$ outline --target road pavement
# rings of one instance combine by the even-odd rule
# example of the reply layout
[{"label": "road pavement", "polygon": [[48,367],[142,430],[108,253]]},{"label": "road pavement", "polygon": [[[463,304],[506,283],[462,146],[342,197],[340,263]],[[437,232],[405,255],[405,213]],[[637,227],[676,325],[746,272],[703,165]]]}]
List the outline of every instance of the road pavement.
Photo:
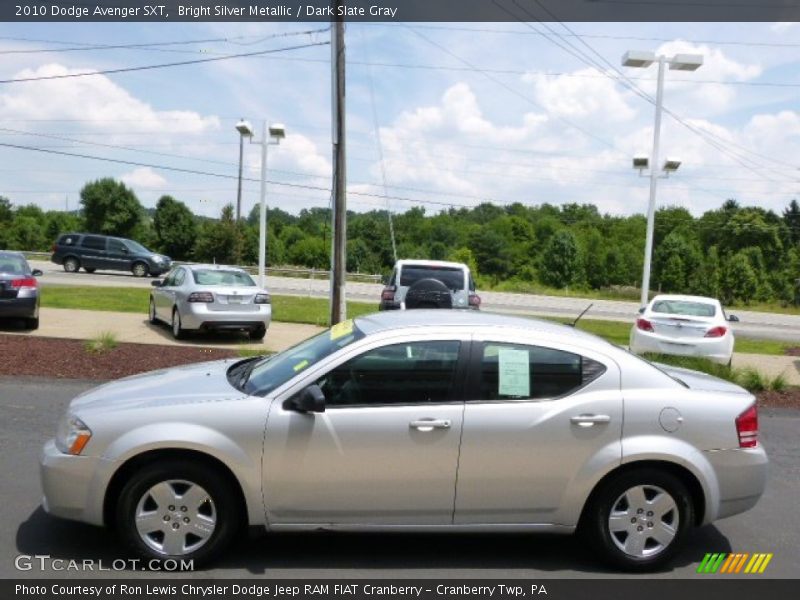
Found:
[{"label": "road pavement", "polygon": [[[586,318],[627,322],[632,323],[639,307],[638,302],[603,300],[592,300],[563,296],[553,296],[486,291],[480,293],[483,309],[496,312],[562,317],[577,317],[589,304],[593,305]],[[734,313],[742,320],[732,327],[737,336],[760,339],[772,339],[800,344],[800,315],[790,315],[738,310]],[[138,279],[125,272],[65,273],[62,267],[46,261],[29,261],[33,268],[41,269],[44,273],[40,280],[46,284],[140,287],[150,287],[150,279]],[[306,296],[329,298],[329,283],[327,279],[309,279],[267,276],[267,287],[273,294]],[[357,283],[349,282],[346,286],[347,299],[373,303],[377,306],[382,288],[381,284]]]},{"label": "road pavement", "polygon": [[[547,535],[500,535],[314,534],[262,535],[239,542],[213,569],[181,575],[188,578],[341,578],[372,577],[389,578],[581,578],[620,577],[605,570],[576,538]],[[40,447],[54,433],[57,421],[70,399],[95,384],[66,380],[0,378],[0,414],[4,415],[0,432],[0,471],[4,475],[0,493],[0,577],[39,578],[65,576],[64,571],[15,571],[14,560],[17,555],[44,555],[67,560],[99,559],[107,566],[122,556],[114,535],[102,529],[49,517],[41,508],[37,458]],[[641,576],[665,578],[706,577],[694,574],[698,564],[706,552],[771,552],[775,555],[763,577],[796,579],[800,562],[800,524],[795,512],[800,490],[800,411],[762,410],[760,415],[761,439],[772,458],[767,491],[754,510],[692,531],[685,550],[660,574]],[[68,577],[120,577],[120,573],[69,571]],[[147,572],[128,571],[124,574],[131,577],[157,578],[165,575]]]}]

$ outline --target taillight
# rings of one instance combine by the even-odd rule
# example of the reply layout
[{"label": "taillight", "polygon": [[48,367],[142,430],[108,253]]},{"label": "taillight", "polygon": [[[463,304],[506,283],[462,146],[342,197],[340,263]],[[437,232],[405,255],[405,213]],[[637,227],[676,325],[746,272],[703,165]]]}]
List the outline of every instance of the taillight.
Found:
[{"label": "taillight", "polygon": [[56,252],[56,248],[57,248],[56,244],[53,244],[51,248],[52,253],[53,252]]},{"label": "taillight", "polygon": [[727,328],[723,326],[718,326],[712,328],[708,330],[704,337],[709,338],[723,337],[727,332]]},{"label": "taillight", "polygon": [[387,287],[383,289],[381,297],[381,301],[394,301],[396,288],[392,286],[393,287]]},{"label": "taillight", "polygon": [[259,293],[255,295],[254,304],[270,304],[271,300],[270,295],[266,293]]},{"label": "taillight", "polygon": [[655,332],[652,324],[649,320],[642,318],[638,318],[636,322],[636,327],[641,330],[649,332]]},{"label": "taillight", "polygon": [[194,292],[189,295],[187,302],[198,303],[210,303],[214,302],[214,295],[210,292]]},{"label": "taillight", "polygon": [[11,281],[11,288],[19,290],[22,289],[35,289],[37,286],[37,280],[31,276],[26,278],[16,279]]},{"label": "taillight", "polygon": [[478,295],[474,294],[470,294],[468,300],[469,307],[470,306],[476,307],[480,307],[481,303],[481,299]]},{"label": "taillight", "polygon": [[758,418],[757,405],[753,404],[736,418],[735,422],[739,441],[739,446],[743,448],[757,447],[758,427]]}]

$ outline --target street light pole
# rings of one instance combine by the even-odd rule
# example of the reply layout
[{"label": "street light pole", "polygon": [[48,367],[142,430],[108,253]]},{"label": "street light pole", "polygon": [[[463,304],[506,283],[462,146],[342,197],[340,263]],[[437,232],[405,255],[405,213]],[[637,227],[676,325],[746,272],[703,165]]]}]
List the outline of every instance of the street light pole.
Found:
[{"label": "street light pole", "polygon": [[243,171],[243,144],[244,134],[240,134],[240,141],[239,155],[238,174],[237,195],[236,216],[237,227],[240,220],[241,214],[242,179]]},{"label": "street light pole", "polygon": [[267,213],[266,206],[267,166],[267,161],[269,133],[267,121],[265,120],[263,124],[261,160],[260,208],[259,246],[258,282],[260,288],[264,289],[265,285],[266,246],[267,240]]},{"label": "street light pole", "polygon": [[656,167],[659,163],[659,151],[663,98],[664,71],[665,59],[663,55],[658,57],[658,65],[657,88],[655,110],[655,118],[652,155],[652,165],[650,171],[650,186],[647,219],[645,248],[640,305],[645,307],[649,301],[649,293],[652,255],[653,249],[654,226],[658,172]]}]

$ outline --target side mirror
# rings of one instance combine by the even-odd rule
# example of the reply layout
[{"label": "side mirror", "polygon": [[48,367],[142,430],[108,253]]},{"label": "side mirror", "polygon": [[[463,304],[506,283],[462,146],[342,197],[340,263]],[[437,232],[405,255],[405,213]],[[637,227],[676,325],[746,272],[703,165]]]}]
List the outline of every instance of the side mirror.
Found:
[{"label": "side mirror", "polygon": [[638,313],[641,314],[645,313],[646,307],[641,307],[638,309]]},{"label": "side mirror", "polygon": [[735,315],[729,315],[727,320],[730,322],[738,322],[741,320]]},{"label": "side mirror", "polygon": [[325,397],[320,387],[313,383],[291,398],[285,403],[284,408],[304,413],[318,413],[325,412]]},{"label": "side mirror", "polygon": [[34,269],[32,272],[32,276],[34,277],[38,277],[43,276],[43,271],[39,269]]},{"label": "side mirror", "polygon": [[163,284],[162,280],[157,280],[151,280],[151,286],[154,287],[161,287]]}]

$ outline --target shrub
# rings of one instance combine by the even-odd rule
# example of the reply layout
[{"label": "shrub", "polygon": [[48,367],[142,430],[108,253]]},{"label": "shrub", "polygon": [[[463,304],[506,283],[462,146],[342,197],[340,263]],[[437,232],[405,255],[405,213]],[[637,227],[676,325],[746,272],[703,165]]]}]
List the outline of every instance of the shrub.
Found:
[{"label": "shrub", "polygon": [[88,353],[93,354],[101,354],[109,351],[117,347],[118,343],[116,335],[112,332],[102,332],[96,337],[85,342],[85,348]]}]

